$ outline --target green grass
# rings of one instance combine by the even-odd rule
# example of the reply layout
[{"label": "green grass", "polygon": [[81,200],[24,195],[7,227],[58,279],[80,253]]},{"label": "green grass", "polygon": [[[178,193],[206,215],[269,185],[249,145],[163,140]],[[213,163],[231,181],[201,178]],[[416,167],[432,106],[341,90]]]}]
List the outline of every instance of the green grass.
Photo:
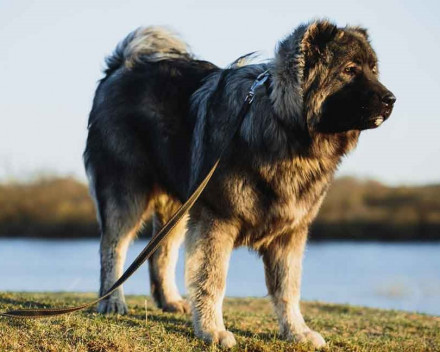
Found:
[{"label": "green grass", "polygon": [[[102,316],[95,313],[93,309],[56,318],[40,320],[12,320],[0,317],[0,351],[176,351],[218,351],[217,347],[207,345],[194,337],[190,317],[182,314],[163,313],[156,308],[148,297],[147,321],[144,302],[146,297],[130,295],[127,299],[129,306],[129,316]],[[440,351],[440,318],[426,315],[313,302],[307,302],[302,305],[303,314],[310,327],[320,332],[328,342],[327,351]],[[246,298],[242,299],[225,299],[224,314],[227,327],[235,334],[238,344],[232,351],[312,351],[310,347],[279,340],[277,333],[277,324],[268,299],[260,298]],[[47,293],[0,293],[0,310],[46,306],[51,307],[79,304],[93,298],[93,294]]]}]

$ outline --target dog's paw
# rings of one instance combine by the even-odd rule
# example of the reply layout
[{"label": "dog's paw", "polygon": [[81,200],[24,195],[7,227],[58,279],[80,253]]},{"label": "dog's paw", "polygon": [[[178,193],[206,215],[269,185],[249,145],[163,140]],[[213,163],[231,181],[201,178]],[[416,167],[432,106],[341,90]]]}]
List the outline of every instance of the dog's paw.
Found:
[{"label": "dog's paw", "polygon": [[236,341],[234,336],[230,331],[224,330],[219,330],[221,331],[216,331],[204,332],[198,336],[201,338],[206,342],[210,344],[219,344],[222,348],[226,348],[228,349],[233,347],[236,345]]},{"label": "dog's paw", "polygon": [[187,314],[191,313],[190,312],[190,307],[189,303],[185,300],[182,299],[177,301],[169,302],[163,305],[162,310],[165,312],[186,313]]},{"label": "dog's paw", "polygon": [[217,343],[220,344],[221,347],[226,348],[231,348],[236,345],[236,341],[234,335],[229,331],[225,330],[223,331],[219,331],[217,334]]},{"label": "dog's paw", "polygon": [[296,342],[301,343],[307,343],[311,344],[314,348],[318,349],[322,348],[326,346],[326,343],[323,337],[318,332],[311,330],[309,330],[302,333],[298,333],[292,334],[292,336],[290,339]]},{"label": "dog's paw", "polygon": [[119,298],[112,298],[101,301],[98,306],[97,311],[102,314],[118,314],[123,315],[127,314],[128,310],[127,306],[125,302]]}]

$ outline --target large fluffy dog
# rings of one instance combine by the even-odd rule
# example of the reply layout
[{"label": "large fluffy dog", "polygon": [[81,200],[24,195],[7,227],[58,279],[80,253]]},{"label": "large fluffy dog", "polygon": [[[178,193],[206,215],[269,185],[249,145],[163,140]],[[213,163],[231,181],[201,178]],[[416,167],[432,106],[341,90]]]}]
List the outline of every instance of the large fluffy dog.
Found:
[{"label": "large fluffy dog", "polygon": [[[233,334],[224,328],[222,308],[229,257],[234,247],[246,245],[258,252],[264,260],[267,287],[273,301],[283,337],[302,342],[310,341],[317,347],[324,345],[324,339],[305,324],[299,308],[302,256],[310,223],[315,217],[342,156],[355,147],[361,130],[378,127],[391,113],[395,97],[378,80],[377,60],[364,29],[353,27],[339,28],[327,21],[318,21],[301,26],[279,43],[273,60],[265,64],[249,65],[234,64],[226,70],[207,62],[196,60],[183,42],[165,30],[156,28],[140,29],[130,34],[107,60],[106,77],[99,83],[90,117],[85,162],[101,228],[101,293],[105,292],[121,274],[127,246],[143,224],[152,217],[154,232],[162,226],[206,174],[236,126],[238,113],[244,98],[255,78],[263,71],[270,70],[270,81],[266,87],[260,87],[250,110],[208,187],[189,214],[186,238],[186,277],[190,306],[183,300],[176,287],[174,277],[178,248],[184,238],[184,225],[176,228],[150,260],[151,290],[157,305],[166,311],[192,311],[195,333],[199,338],[228,347],[236,344]],[[122,287],[97,308],[102,313],[127,313]]]}]

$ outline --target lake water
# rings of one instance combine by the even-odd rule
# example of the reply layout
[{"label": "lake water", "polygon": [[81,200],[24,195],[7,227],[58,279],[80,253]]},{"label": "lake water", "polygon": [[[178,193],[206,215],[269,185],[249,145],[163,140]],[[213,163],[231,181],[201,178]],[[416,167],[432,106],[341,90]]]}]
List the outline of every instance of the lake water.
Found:
[{"label": "lake water", "polygon": [[[421,312],[440,316],[440,243],[407,244],[360,243],[348,242],[309,243],[305,255],[303,275],[302,298],[306,300],[316,300],[328,302]],[[0,291],[97,291],[99,279],[99,240],[0,239]],[[262,263],[258,256],[243,248],[234,251],[231,260],[227,283],[227,296],[263,296],[267,294]],[[127,294],[149,294],[148,272],[146,264],[124,285]],[[147,242],[138,239],[130,247],[126,262],[131,262]],[[183,254],[179,259],[177,273],[178,287],[185,294],[183,274]]]}]

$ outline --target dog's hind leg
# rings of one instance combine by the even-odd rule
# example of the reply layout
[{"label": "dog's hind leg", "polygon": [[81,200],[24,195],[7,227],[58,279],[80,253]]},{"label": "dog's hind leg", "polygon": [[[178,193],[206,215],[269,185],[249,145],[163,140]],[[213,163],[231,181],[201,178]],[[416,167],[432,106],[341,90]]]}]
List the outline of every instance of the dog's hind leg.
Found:
[{"label": "dog's hind leg", "polygon": [[[185,233],[186,221],[182,220],[164,240],[158,248],[149,259],[149,266],[151,293],[158,307],[164,311],[173,312],[189,313],[189,305],[180,295],[175,282],[175,272],[178,256],[179,248],[184,238]],[[167,222],[179,207],[180,203],[168,196],[163,194],[155,198],[154,202],[153,229],[153,234],[158,232],[163,225]]]},{"label": "dog's hind leg", "polygon": [[303,253],[307,236],[307,229],[281,236],[273,240],[267,247],[260,249],[264,262],[267,288],[272,299],[279,322],[281,335],[288,340],[292,340],[297,342],[312,343],[314,347],[319,348],[324,346],[325,342],[320,334],[310,329],[306,324],[300,310],[300,294],[302,263]]},{"label": "dog's hind leg", "polygon": [[[143,222],[148,216],[149,211],[148,206],[148,193],[140,191],[140,187],[135,187],[128,177],[105,186],[101,183],[100,187],[94,189],[101,229],[100,256],[101,265],[100,286],[100,295],[104,295],[122,274],[127,250],[128,246],[137,233]],[[106,299],[100,302],[98,306],[98,312],[103,313],[114,313],[123,314],[127,313],[127,308],[124,297],[122,285]]]}]

